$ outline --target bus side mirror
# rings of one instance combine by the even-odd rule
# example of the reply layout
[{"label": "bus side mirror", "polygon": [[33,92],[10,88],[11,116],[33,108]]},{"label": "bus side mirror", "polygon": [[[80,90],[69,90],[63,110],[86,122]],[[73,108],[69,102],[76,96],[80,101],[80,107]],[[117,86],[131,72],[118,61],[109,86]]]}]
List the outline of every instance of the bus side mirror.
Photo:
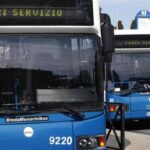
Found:
[{"label": "bus side mirror", "polygon": [[109,15],[105,14],[101,14],[101,30],[102,38],[103,48],[104,56],[106,57],[110,57],[105,59],[108,60],[106,59],[111,60],[111,56],[113,52],[114,54],[115,46],[115,39],[114,32],[114,28],[111,23],[111,21]]}]

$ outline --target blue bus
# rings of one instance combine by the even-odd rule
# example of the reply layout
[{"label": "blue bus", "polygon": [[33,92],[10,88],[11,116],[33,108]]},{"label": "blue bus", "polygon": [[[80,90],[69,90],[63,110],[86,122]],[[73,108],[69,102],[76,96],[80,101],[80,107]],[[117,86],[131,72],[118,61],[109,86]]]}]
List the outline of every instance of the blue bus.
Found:
[{"label": "blue bus", "polygon": [[50,150],[94,150],[106,150],[105,135],[106,135],[104,103],[104,80],[103,76],[104,64],[108,53],[112,53],[114,49],[113,42],[113,28],[110,22],[108,15],[104,14],[100,14],[99,4],[99,0],[29,0],[16,0],[8,1],[2,0],[0,3],[0,149],[5,150]]},{"label": "blue bus", "polygon": [[149,119],[150,117],[150,33],[149,31],[131,30],[126,30],[122,31],[115,31],[115,52],[112,57],[112,62],[108,67],[108,82],[107,101],[111,103],[109,106],[109,110],[113,118],[114,114],[113,114],[116,110],[118,106],[113,104],[116,102],[117,103],[124,103],[125,105],[125,112],[126,110],[125,117],[127,119],[136,120],[145,119]]}]

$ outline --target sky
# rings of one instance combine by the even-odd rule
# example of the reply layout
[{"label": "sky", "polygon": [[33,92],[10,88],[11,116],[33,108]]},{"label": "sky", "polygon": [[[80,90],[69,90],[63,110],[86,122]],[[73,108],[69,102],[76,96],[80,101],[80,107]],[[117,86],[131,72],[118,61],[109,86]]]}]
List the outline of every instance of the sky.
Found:
[{"label": "sky", "polygon": [[[146,10],[150,11],[150,0],[100,0],[100,7],[102,8],[102,12],[104,13],[108,13],[110,16],[112,20],[113,25],[117,26],[116,25],[117,20],[122,20],[122,22],[124,26],[125,29],[129,29],[132,21],[135,17],[137,13],[141,10]],[[116,1],[117,3],[117,8],[116,5]]]}]

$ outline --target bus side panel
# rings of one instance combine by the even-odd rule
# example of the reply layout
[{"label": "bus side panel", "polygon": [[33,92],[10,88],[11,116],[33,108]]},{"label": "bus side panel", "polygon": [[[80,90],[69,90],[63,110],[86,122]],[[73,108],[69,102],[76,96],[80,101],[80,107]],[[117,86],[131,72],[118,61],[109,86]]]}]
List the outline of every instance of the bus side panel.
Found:
[{"label": "bus side panel", "polygon": [[[123,103],[127,105],[127,111],[125,113],[125,119],[145,119],[150,118],[150,96],[146,95],[148,96],[140,95],[142,96],[135,96],[134,94],[130,96],[123,96],[115,95],[112,93],[107,93],[107,102],[115,103],[115,102],[119,103]],[[114,118],[115,113],[109,113],[110,117],[113,118]]]},{"label": "bus side panel", "polygon": [[147,95],[148,96],[140,95],[138,96],[131,96],[131,111],[150,111],[150,94],[149,96]]}]

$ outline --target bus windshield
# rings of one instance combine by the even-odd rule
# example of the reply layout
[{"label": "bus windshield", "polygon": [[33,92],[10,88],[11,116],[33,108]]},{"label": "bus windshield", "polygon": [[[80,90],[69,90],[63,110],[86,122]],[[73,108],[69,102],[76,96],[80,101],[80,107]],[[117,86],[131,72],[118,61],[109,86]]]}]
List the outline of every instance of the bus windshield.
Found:
[{"label": "bus windshield", "polygon": [[118,53],[113,55],[113,61],[112,59],[111,70],[113,76],[113,73],[115,78],[115,76],[119,79],[116,79],[120,81],[124,81],[131,80],[133,78],[150,78],[150,66],[149,68],[150,60],[150,53]]},{"label": "bus windshield", "polygon": [[54,35],[40,34],[32,35],[21,34],[17,35],[1,35],[0,38],[0,105],[1,109],[7,106],[4,108],[9,108],[8,106],[12,106],[24,104],[28,104],[37,103],[39,106],[45,104],[53,104],[54,109],[57,104],[60,106],[65,103],[71,107],[85,108],[92,109],[98,108],[102,102],[99,101],[96,93],[95,84],[95,55],[98,48],[98,42],[96,36],[83,35],[85,36],[77,35]]}]

